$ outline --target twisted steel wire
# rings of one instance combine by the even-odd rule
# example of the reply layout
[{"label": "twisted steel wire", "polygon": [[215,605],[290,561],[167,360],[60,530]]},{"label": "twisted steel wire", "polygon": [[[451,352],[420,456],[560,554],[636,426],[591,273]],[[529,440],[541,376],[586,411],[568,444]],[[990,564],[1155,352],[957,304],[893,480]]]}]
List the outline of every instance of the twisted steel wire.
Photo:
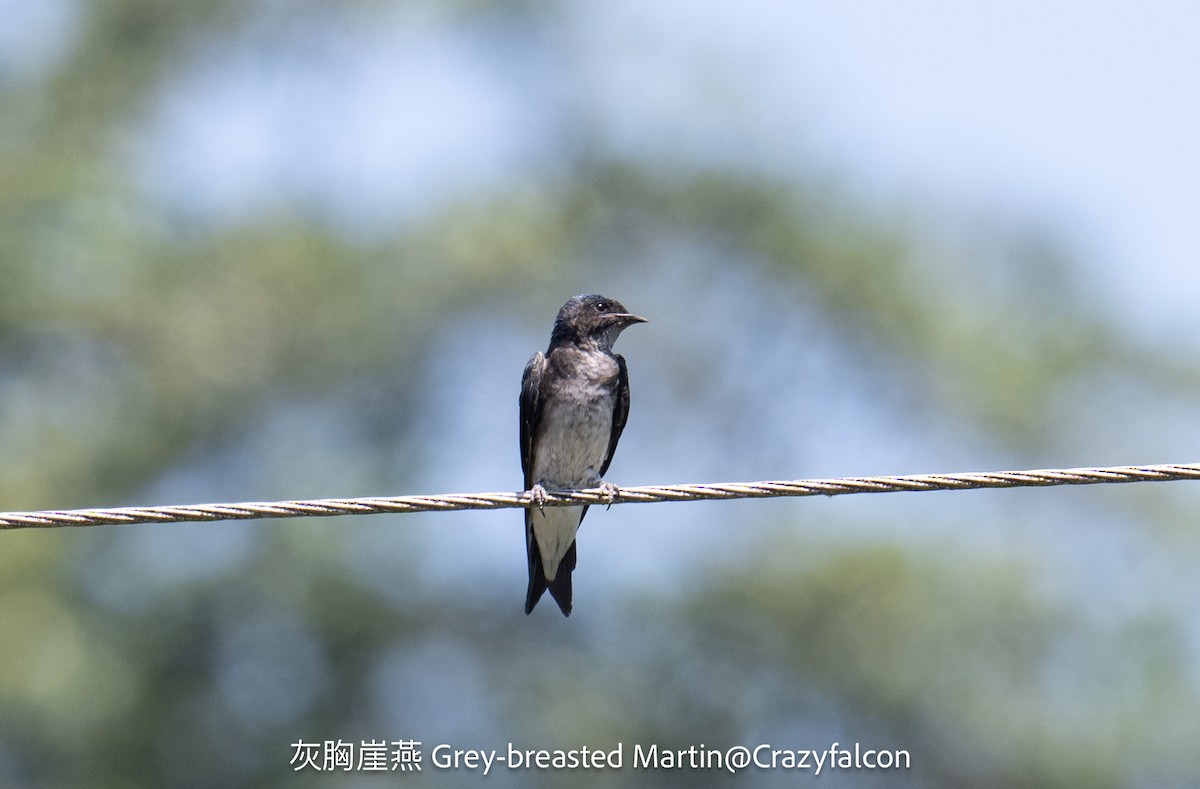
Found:
[{"label": "twisted steel wire", "polygon": [[[1200,464],[1157,465],[862,477],[733,483],[690,484],[620,488],[614,496],[599,488],[547,492],[544,506],[595,505],[779,497],[832,496],[862,493],[1062,486],[1200,479]],[[0,513],[0,529],[40,528],[151,523],[203,522],[242,519],[305,517],[535,507],[530,491],[511,492],[358,498],[63,510]]]}]

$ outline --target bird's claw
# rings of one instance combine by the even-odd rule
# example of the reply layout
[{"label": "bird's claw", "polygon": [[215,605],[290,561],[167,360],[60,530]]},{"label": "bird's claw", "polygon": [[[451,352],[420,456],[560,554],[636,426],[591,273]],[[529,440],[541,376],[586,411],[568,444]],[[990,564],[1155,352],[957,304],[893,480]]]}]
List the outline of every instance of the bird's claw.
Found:
[{"label": "bird's claw", "polygon": [[606,509],[610,509],[620,493],[620,488],[616,485],[606,481],[600,481],[597,486],[606,497],[608,501]]},{"label": "bird's claw", "polygon": [[547,500],[547,494],[545,488],[540,484],[536,484],[530,489],[531,499],[532,503],[537,507],[540,513],[544,515],[544,506]]}]

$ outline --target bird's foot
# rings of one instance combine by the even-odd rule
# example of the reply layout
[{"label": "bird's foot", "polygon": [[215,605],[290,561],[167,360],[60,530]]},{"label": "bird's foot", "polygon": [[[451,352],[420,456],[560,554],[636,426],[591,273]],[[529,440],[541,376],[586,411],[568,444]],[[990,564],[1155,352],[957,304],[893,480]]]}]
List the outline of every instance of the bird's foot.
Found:
[{"label": "bird's foot", "polygon": [[620,488],[615,484],[602,480],[596,485],[608,499],[606,510],[610,508],[617,498],[620,493]]},{"label": "bird's foot", "polygon": [[544,506],[547,500],[547,494],[545,488],[539,483],[533,486],[530,490],[531,498],[532,503],[537,506],[540,513],[544,515]]}]

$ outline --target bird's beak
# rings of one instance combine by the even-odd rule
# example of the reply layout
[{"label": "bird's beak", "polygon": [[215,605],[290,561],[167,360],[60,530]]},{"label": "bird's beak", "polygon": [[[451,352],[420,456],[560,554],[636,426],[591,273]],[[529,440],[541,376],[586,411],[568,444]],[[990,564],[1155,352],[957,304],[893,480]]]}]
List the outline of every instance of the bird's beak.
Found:
[{"label": "bird's beak", "polygon": [[637,323],[648,322],[648,319],[635,315],[627,313],[613,315],[621,324],[627,326]]}]

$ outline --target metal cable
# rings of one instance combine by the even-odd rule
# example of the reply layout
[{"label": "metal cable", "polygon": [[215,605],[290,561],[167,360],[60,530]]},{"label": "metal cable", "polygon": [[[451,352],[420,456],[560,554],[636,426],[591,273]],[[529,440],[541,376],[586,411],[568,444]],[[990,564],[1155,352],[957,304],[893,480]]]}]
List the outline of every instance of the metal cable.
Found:
[{"label": "metal cable", "polygon": [[[871,493],[1102,484],[1200,479],[1200,464],[1185,464],[889,476],[655,486],[623,487],[613,496],[599,488],[565,491],[547,491],[544,506],[662,502]],[[484,493],[263,502],[0,513],[0,529],[39,528],[117,524],[196,522],[247,519],[518,508],[533,506],[530,491],[515,493]]]}]

